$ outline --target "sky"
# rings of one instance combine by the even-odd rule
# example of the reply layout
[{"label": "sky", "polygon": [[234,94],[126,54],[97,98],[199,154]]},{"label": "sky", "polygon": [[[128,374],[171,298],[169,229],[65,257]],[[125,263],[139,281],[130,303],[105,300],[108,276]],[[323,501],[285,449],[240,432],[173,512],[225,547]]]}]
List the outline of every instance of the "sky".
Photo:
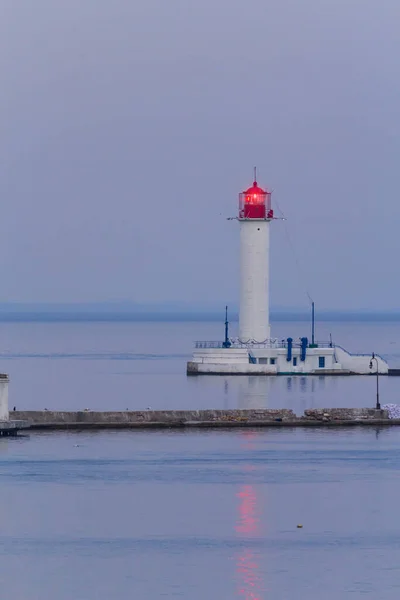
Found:
[{"label": "sky", "polygon": [[278,308],[307,306],[310,295],[320,309],[394,309],[399,307],[400,207],[400,80],[398,76],[400,2],[391,0],[100,0],[2,0],[0,7],[0,177],[1,223],[0,248],[0,302],[177,302],[220,305],[238,300],[239,225],[226,219],[237,214],[237,194],[252,183],[252,167],[257,164],[260,184],[272,189],[275,212],[288,218],[271,223],[271,305]]}]

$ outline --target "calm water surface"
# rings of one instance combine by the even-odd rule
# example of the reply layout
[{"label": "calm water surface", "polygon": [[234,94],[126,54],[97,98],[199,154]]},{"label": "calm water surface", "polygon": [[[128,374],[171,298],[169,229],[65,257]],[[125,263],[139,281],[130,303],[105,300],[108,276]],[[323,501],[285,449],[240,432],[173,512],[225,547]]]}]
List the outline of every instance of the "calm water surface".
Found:
[{"label": "calm water surface", "polygon": [[[153,598],[272,600],[332,600],[352,598],[397,599],[400,593],[400,522],[397,516],[400,499],[400,429],[346,429],[167,432],[36,433],[17,439],[0,439],[0,590],[18,600],[87,600]],[[93,409],[283,406],[299,411],[311,406],[366,406],[374,403],[374,380],[368,377],[304,378],[267,378],[223,377],[186,378],[185,367],[193,339],[219,339],[218,323],[1,324],[2,370],[11,373],[10,399],[18,408]],[[387,357],[393,366],[400,364],[400,324],[348,324],[320,325],[325,340],[333,328],[333,338],[352,351],[376,351]],[[399,403],[400,378],[382,378],[382,400]],[[296,337],[304,333],[304,324],[282,323],[280,335]]]},{"label": "calm water surface", "polygon": [[35,434],[25,439],[0,441],[1,528],[0,543],[0,587],[11,590],[13,599],[95,600],[149,598],[276,600],[359,598],[398,599],[400,592],[400,522],[397,515],[400,495],[400,430],[357,429],[332,431],[314,430],[265,431],[133,432],[78,434]]},{"label": "calm water surface", "polygon": [[[186,363],[190,358],[194,339],[219,340],[224,331],[222,325],[217,323],[143,323],[0,323],[0,369],[11,375],[10,404],[20,409],[44,409],[77,410],[86,408],[104,410],[144,409],[150,406],[155,409],[278,407],[291,408],[301,414],[305,408],[350,406],[359,407],[374,405],[375,383],[372,377],[234,377],[215,376],[186,378]],[[333,340],[353,352],[376,352],[386,357],[392,366],[400,367],[400,323],[322,323],[317,326],[318,338],[327,340],[332,332]],[[294,338],[308,334],[306,323],[273,323],[273,334],[283,338],[290,336]],[[382,378],[382,401],[400,403],[400,378]]]}]

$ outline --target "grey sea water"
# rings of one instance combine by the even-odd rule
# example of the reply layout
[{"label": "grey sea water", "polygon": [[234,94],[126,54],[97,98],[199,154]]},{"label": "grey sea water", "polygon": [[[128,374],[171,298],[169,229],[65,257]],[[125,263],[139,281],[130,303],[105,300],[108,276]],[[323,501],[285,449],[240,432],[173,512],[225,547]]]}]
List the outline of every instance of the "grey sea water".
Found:
[{"label": "grey sea water", "polygon": [[[221,377],[186,377],[186,361],[190,359],[193,340],[220,340],[223,335],[223,324],[215,323],[144,322],[12,323],[0,322],[0,369],[10,374],[10,404],[22,409],[80,410],[85,408],[103,410],[145,409],[149,406],[155,409],[216,408],[244,408],[253,406],[286,407],[301,413],[306,408],[374,405],[374,381],[367,377]],[[329,340],[329,336],[351,352],[380,353],[395,367],[400,367],[400,322],[387,323],[318,323],[317,339]],[[290,336],[295,339],[309,333],[308,323],[281,322],[273,324],[273,334],[283,339]],[[398,378],[382,378],[382,402],[400,403]]]},{"label": "grey sea water", "polygon": [[[360,598],[398,599],[400,592],[400,522],[397,517],[400,494],[400,429],[358,428],[347,430],[253,430],[170,432],[33,433],[25,438],[0,440],[0,590],[18,600],[89,600],[147,598],[278,600]],[[370,378],[185,378],[185,363],[193,338],[218,339],[220,334],[217,323],[1,323],[0,328],[2,343],[1,368],[11,374],[10,400],[20,408],[96,409],[264,406],[287,406],[299,412],[308,406],[366,406],[374,403],[374,380]],[[398,360],[399,324],[337,324],[321,324],[322,338],[330,334],[350,350],[375,351],[387,356],[394,366]],[[382,401],[398,402],[399,379],[382,377]],[[304,333],[304,324],[281,323],[281,335],[295,337]]]}]

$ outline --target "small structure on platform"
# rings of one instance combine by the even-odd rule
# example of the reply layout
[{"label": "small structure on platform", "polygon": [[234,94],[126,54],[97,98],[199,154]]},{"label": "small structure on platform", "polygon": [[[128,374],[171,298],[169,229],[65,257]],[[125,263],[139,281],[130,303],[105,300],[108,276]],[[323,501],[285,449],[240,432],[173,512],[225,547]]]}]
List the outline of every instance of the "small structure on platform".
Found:
[{"label": "small structure on platform", "polygon": [[[269,248],[270,224],[274,219],[274,213],[271,206],[271,192],[258,186],[255,173],[253,185],[239,195],[239,211],[236,219],[240,226],[240,287],[239,334],[237,338],[230,338],[228,334],[228,319],[226,313],[224,341],[196,341],[192,360],[187,363],[187,375],[205,374],[270,375],[288,374],[293,375],[331,375],[335,374],[358,375],[371,373],[370,364],[371,354],[351,354],[341,347],[331,342],[316,342],[314,338],[314,303],[312,303],[312,336],[311,343],[306,336],[296,340],[290,337],[284,340],[271,337],[269,317]],[[375,354],[376,368],[380,374],[388,374],[389,368],[385,360]]]},{"label": "small structure on platform", "polygon": [[15,435],[22,429],[26,429],[30,427],[30,422],[23,420],[16,420],[10,419],[8,401],[8,393],[9,377],[5,374],[0,374],[0,436],[8,436]]}]

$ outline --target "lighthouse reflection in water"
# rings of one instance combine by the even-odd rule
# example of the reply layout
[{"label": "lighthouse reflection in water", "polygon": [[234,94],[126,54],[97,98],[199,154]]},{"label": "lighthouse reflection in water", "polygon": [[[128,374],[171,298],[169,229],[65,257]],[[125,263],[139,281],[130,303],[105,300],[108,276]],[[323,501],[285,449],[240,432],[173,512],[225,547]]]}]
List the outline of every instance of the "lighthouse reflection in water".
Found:
[{"label": "lighthouse reflection in water", "polygon": [[[284,376],[274,377],[254,376],[225,376],[219,384],[221,408],[228,409],[284,409],[291,409],[298,415],[304,414],[304,410],[328,405],[335,406],[342,401],[340,397],[336,397],[339,381],[334,377],[328,379],[324,376]],[[202,385],[207,386],[205,379]]]},{"label": "lighthouse reflection in water", "polygon": [[[236,534],[240,541],[240,549],[236,556],[236,572],[238,597],[248,600],[263,600],[265,588],[261,573],[259,547],[266,533],[263,526],[263,506],[258,494],[256,485],[248,483],[240,486],[237,493],[238,507],[238,514],[235,528]],[[242,446],[244,452],[252,450],[254,442],[258,434],[251,431],[244,431],[239,434],[242,438]],[[255,466],[249,463],[245,465],[245,479],[251,479],[251,472],[256,470]]]},{"label": "lighthouse reflection in water", "polygon": [[268,401],[271,385],[271,378],[263,376],[244,376],[237,382],[238,388],[238,408],[243,409],[264,408],[268,408]]}]

